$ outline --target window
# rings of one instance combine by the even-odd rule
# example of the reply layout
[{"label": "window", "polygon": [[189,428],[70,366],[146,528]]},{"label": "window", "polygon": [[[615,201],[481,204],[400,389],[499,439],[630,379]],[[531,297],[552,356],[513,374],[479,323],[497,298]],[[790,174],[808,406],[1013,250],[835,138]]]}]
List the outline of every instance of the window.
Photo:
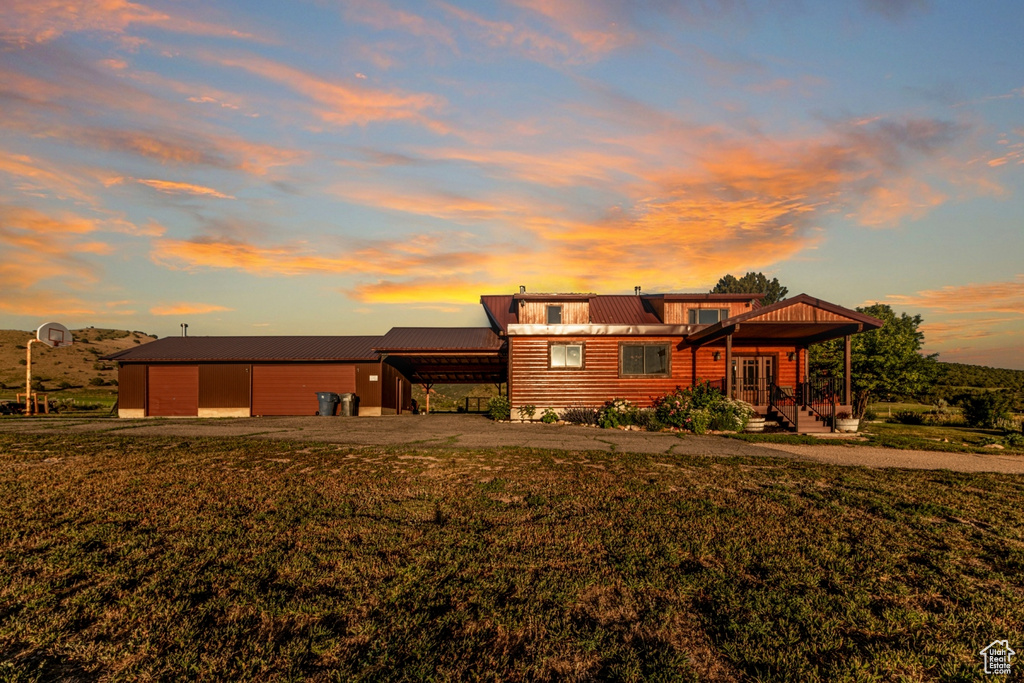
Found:
[{"label": "window", "polygon": [[550,305],[546,307],[547,317],[547,325],[562,324],[562,305]]},{"label": "window", "polygon": [[670,346],[666,344],[624,344],[620,346],[621,360],[621,375],[669,375]]},{"label": "window", "polygon": [[550,344],[550,368],[583,368],[583,344],[579,343],[575,344]]},{"label": "window", "polygon": [[690,309],[689,314],[689,323],[702,325],[709,324],[714,324],[729,317],[729,309]]}]

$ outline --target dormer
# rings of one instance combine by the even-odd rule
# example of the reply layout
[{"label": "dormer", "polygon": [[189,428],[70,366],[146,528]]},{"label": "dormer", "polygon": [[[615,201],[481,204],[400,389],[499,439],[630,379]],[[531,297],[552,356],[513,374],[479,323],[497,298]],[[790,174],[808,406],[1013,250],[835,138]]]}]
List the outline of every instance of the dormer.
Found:
[{"label": "dormer", "polygon": [[647,295],[647,298],[664,324],[689,325],[709,325],[749,311],[758,306],[758,295],[754,294],[680,294]]},{"label": "dormer", "polygon": [[518,323],[523,324],[548,325],[590,324],[590,298],[593,294],[529,294],[521,293],[514,296],[514,303],[518,308]]}]

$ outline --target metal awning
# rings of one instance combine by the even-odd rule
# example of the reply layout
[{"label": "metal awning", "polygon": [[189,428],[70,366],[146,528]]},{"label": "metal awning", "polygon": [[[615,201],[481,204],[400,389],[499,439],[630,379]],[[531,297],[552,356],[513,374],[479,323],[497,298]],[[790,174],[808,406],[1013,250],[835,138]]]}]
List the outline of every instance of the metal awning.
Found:
[{"label": "metal awning", "polygon": [[438,383],[503,383],[507,381],[507,343],[490,328],[392,328],[374,350],[411,381],[426,385]]}]

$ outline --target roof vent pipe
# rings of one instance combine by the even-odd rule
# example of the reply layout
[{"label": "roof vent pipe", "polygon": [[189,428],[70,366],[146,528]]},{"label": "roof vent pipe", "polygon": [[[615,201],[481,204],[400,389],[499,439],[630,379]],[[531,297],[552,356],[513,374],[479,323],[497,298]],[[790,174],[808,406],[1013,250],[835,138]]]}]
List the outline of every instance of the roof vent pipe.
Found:
[{"label": "roof vent pipe", "polygon": [[182,323],[180,324],[182,331],[182,337],[187,337],[187,332],[188,324],[186,323]]},{"label": "roof vent pipe", "polygon": [[641,292],[641,286],[635,286],[635,294],[636,296],[640,296]]},{"label": "roof vent pipe", "polygon": [[524,285],[520,285],[519,288],[519,292],[520,294],[524,294],[526,291],[526,286]]}]

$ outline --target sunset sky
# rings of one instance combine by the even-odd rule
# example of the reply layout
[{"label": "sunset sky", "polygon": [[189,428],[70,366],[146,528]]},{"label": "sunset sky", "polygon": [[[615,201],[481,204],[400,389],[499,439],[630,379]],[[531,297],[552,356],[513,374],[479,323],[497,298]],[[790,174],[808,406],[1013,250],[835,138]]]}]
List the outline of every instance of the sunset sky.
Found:
[{"label": "sunset sky", "polygon": [[386,0],[259,2],[79,0],[2,0],[0,21],[0,328],[33,329],[46,320],[176,335],[183,321],[194,335],[381,334],[393,325],[485,325],[478,295],[531,291],[707,291],[725,273],[764,272],[790,288],[850,307],[882,301],[925,319],[926,347],[945,360],[1024,369],[1024,4],[1008,1],[853,0],[846,2],[515,0],[494,3]]}]

